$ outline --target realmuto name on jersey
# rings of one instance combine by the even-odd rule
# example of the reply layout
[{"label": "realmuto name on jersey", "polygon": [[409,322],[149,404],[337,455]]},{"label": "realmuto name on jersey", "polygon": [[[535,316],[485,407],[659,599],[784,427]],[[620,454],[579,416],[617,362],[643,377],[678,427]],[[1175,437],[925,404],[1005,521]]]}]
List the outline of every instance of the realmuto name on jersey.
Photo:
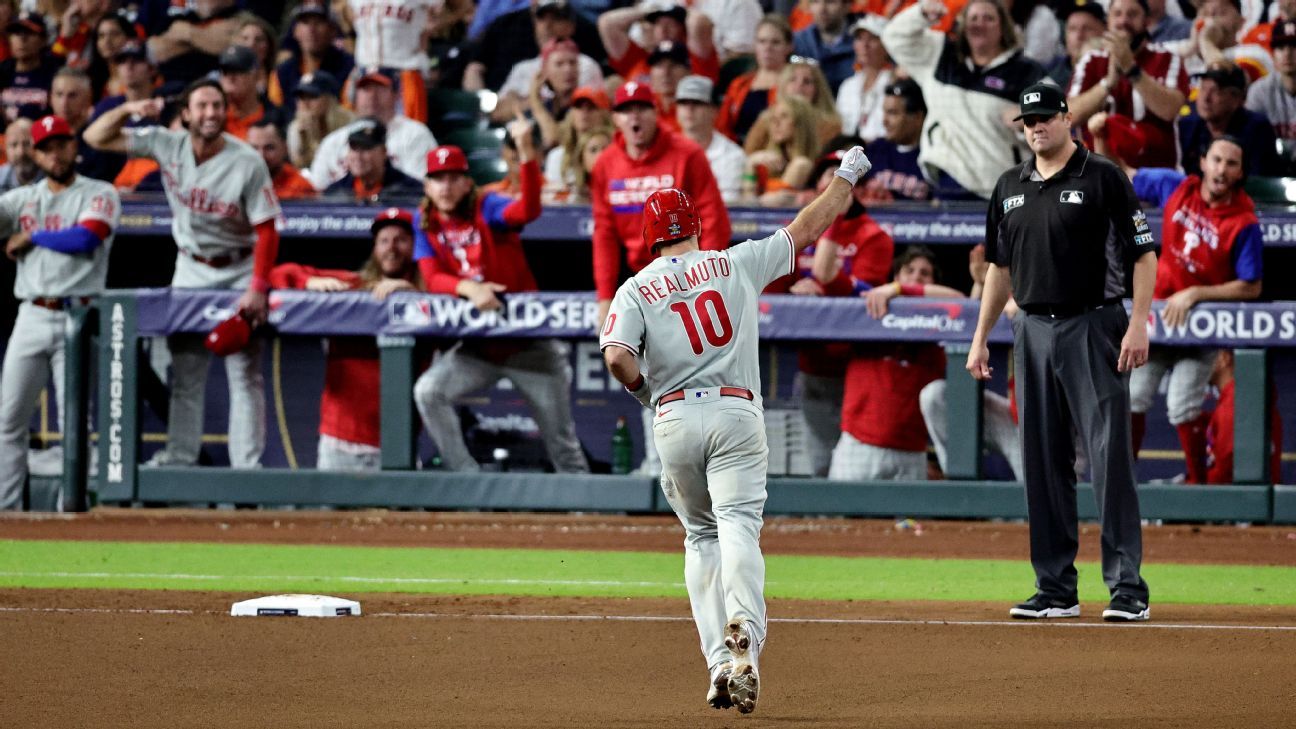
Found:
[{"label": "realmuto name on jersey", "polygon": [[655,304],[664,301],[670,294],[687,291],[715,278],[731,276],[731,266],[729,260],[722,256],[712,256],[704,259],[690,266],[682,275],[678,272],[672,271],[654,277],[638,285],[638,290],[648,304]]}]

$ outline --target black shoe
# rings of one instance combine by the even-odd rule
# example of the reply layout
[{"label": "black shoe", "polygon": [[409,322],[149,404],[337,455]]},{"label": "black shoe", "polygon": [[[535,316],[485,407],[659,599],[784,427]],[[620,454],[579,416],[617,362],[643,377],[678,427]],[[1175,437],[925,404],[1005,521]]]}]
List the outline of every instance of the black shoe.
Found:
[{"label": "black shoe", "polygon": [[1080,608],[1078,599],[1075,595],[1062,598],[1051,597],[1041,593],[1037,593],[1026,601],[1017,605],[1010,610],[1010,617],[1021,619],[1038,619],[1080,617]]},{"label": "black shoe", "polygon": [[1132,622],[1147,621],[1150,617],[1150,608],[1146,602],[1129,596],[1117,595],[1111,601],[1108,607],[1103,611],[1102,616],[1105,621],[1114,622]]}]

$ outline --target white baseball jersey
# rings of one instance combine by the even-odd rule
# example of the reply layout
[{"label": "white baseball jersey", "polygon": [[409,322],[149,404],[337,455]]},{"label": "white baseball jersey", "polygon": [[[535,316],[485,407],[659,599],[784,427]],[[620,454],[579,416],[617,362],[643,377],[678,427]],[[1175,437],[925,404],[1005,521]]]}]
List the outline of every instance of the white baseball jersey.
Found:
[{"label": "white baseball jersey", "polygon": [[428,68],[429,59],[423,44],[423,35],[430,13],[444,4],[442,0],[348,0],[356,37],[354,60],[358,68],[391,68],[424,71]]},{"label": "white baseball jersey", "polygon": [[[427,154],[438,144],[427,126],[402,115],[397,115],[386,126],[387,136],[386,147],[393,166],[400,171],[418,180],[425,178]],[[317,190],[323,190],[346,175],[345,158],[348,148],[348,137],[363,119],[334,131],[322,139],[309,169],[302,172]]]},{"label": "white baseball jersey", "polygon": [[645,360],[644,375],[655,397],[682,389],[730,386],[751,389],[759,406],[758,295],[769,283],[796,270],[795,249],[787,230],[780,230],[768,238],[746,242],[724,251],[692,251],[679,256],[659,257],[621,285],[614,298],[600,338],[600,347],[620,346]]},{"label": "white baseball jersey", "polygon": [[281,210],[266,163],[253,148],[229,134],[224,135],[225,145],[221,151],[200,165],[196,164],[189,133],[183,130],[173,131],[155,126],[128,130],[128,150],[131,156],[150,158],[158,162],[167,199],[173,215],[172,234],[178,248],[200,256],[213,257],[253,248],[255,241],[255,225],[281,217]]},{"label": "white baseball jersey", "polygon": [[109,183],[78,175],[70,186],[57,193],[51,191],[46,180],[19,187],[0,196],[0,236],[7,237],[20,230],[30,232],[63,230],[82,223],[97,221],[107,225],[112,233],[90,254],[69,254],[34,245],[17,262],[14,296],[23,300],[41,297],[57,298],[100,294],[105,286],[110,248],[120,219],[120,200],[115,188]]}]

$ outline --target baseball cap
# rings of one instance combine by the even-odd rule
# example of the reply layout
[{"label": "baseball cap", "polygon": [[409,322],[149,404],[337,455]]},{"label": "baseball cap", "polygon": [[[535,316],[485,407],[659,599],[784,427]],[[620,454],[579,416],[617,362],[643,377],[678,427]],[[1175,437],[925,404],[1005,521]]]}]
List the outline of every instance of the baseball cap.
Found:
[{"label": "baseball cap", "polygon": [[579,55],[580,50],[577,44],[571,39],[564,39],[554,38],[546,42],[541,51],[540,55],[542,63],[547,60],[552,53],[561,51]]},{"label": "baseball cap", "polygon": [[656,97],[649,85],[640,82],[630,81],[619,87],[616,92],[613,105],[613,111],[618,110],[623,106],[635,103],[644,104],[655,107],[656,103]]},{"label": "baseball cap", "polygon": [[911,79],[906,78],[897,81],[887,86],[884,91],[885,96],[899,97],[905,101],[905,110],[911,113],[927,113],[927,108],[921,88],[916,82]]},{"label": "baseball cap", "polygon": [[406,229],[409,233],[413,234],[414,228],[413,217],[410,212],[397,208],[388,208],[380,212],[375,216],[371,225],[371,235],[375,235],[384,227],[388,225],[398,225]]},{"label": "baseball cap", "polygon": [[1089,14],[1105,25],[1107,21],[1106,13],[1102,5],[1095,0],[1075,0],[1063,7],[1059,17],[1063,23],[1073,14],[1077,12],[1081,12]]},{"label": "baseball cap", "polygon": [[857,19],[851,27],[851,33],[853,37],[858,31],[866,31],[877,37],[881,37],[883,31],[887,24],[887,19],[879,15],[871,13],[867,13]]},{"label": "baseball cap", "polygon": [[691,65],[688,49],[683,43],[666,40],[659,42],[649,55],[648,60],[649,67],[655,65],[661,61],[668,60],[687,67]]},{"label": "baseball cap", "polygon": [[135,41],[127,41],[111,59],[115,62],[121,62],[129,60],[141,60],[151,63],[147,49],[143,44]]},{"label": "baseball cap", "polygon": [[573,17],[573,10],[568,0],[539,0],[535,7],[535,14],[538,16],[549,13],[563,17]]},{"label": "baseball cap", "polygon": [[348,135],[347,140],[350,147],[356,149],[372,149],[386,144],[386,129],[382,122],[372,117],[366,117],[356,123]]},{"label": "baseball cap", "polygon": [[31,133],[33,146],[38,147],[46,140],[59,138],[75,138],[75,135],[67,121],[61,117],[53,115],[47,115],[35,121],[32,126]]},{"label": "baseball cap", "polygon": [[1274,23],[1272,31],[1271,42],[1271,48],[1296,45],[1296,21],[1288,20],[1283,20]]},{"label": "baseball cap", "polygon": [[251,327],[241,313],[236,314],[215,326],[204,339],[204,346],[215,355],[223,357],[240,352],[245,348],[250,340],[251,332]]},{"label": "baseball cap", "polygon": [[427,156],[427,176],[442,172],[468,172],[468,163],[465,155],[460,147],[453,145],[442,145],[431,150]]},{"label": "baseball cap", "polygon": [[254,71],[257,67],[259,62],[254,52],[250,48],[240,45],[231,45],[222,52],[219,58],[219,67],[222,72],[239,73],[248,73]]},{"label": "baseball cap", "polygon": [[650,23],[654,22],[659,18],[665,16],[671,17],[681,23],[685,23],[687,16],[687,8],[682,4],[673,0],[656,0],[655,2],[651,2],[646,5],[647,11],[643,18]]},{"label": "baseball cap", "polygon": [[395,81],[391,75],[385,71],[381,69],[374,68],[369,70],[363,75],[358,78],[355,83],[356,88],[369,84],[377,84],[391,88],[395,88]]},{"label": "baseball cap", "polygon": [[326,4],[309,0],[302,3],[294,9],[290,17],[290,24],[294,23],[299,20],[305,17],[319,17],[331,22],[333,21],[331,10]]},{"label": "baseball cap", "polygon": [[713,104],[713,94],[714,84],[709,78],[698,75],[688,75],[679,81],[676,88],[675,102],[695,102],[709,104]]},{"label": "baseball cap", "polygon": [[570,103],[574,105],[579,101],[587,101],[591,103],[595,106],[606,111],[610,109],[610,103],[606,93],[602,88],[588,87],[579,87],[571,93]]},{"label": "baseball cap", "polygon": [[1014,118],[1014,122],[1030,115],[1049,117],[1069,111],[1065,94],[1058,86],[1048,83],[1036,83],[1024,90],[1020,99],[1020,114]]},{"label": "baseball cap", "polygon": [[1232,88],[1245,91],[1247,84],[1245,72],[1237,65],[1230,63],[1220,63],[1209,68],[1204,72],[1192,75],[1194,79],[1208,79],[1213,81],[1221,88]]},{"label": "baseball cap", "polygon": [[43,38],[48,35],[48,29],[44,18],[40,13],[31,12],[21,14],[9,22],[5,29],[6,34],[21,33],[29,33],[38,35]]},{"label": "baseball cap", "polygon": [[327,71],[320,70],[313,73],[302,76],[294,92],[295,96],[319,97],[324,96],[336,96],[338,92],[338,84],[336,78]]}]

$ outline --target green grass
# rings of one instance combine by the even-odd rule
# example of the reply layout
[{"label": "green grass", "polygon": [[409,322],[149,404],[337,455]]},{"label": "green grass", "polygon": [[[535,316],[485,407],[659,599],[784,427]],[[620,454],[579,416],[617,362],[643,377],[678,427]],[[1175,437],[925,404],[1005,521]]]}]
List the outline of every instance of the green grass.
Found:
[{"label": "green grass", "polygon": [[[562,596],[648,596],[683,597],[682,554],[581,551],[405,548],[59,541],[0,541],[0,587],[155,589],[339,593],[388,592]],[[767,557],[767,596],[775,598],[862,600],[1014,601],[1028,596],[1032,583],[1032,571],[1026,561],[778,556]],[[1155,603],[1296,605],[1296,567],[1151,564],[1144,568]],[[1097,564],[1081,563],[1081,599],[1102,600],[1106,594]]]}]

